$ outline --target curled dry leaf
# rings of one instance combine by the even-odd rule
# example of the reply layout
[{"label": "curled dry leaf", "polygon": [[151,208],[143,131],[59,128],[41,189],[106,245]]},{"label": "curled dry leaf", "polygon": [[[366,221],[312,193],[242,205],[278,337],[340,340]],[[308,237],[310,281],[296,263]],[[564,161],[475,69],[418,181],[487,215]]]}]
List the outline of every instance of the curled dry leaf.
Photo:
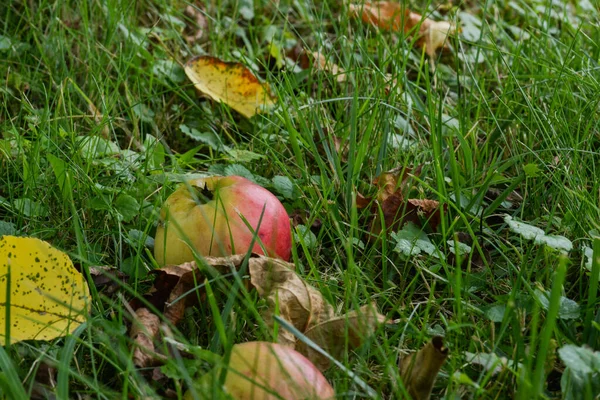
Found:
[{"label": "curled dry leaf", "polygon": [[399,3],[384,1],[379,1],[375,2],[364,2],[364,4],[349,4],[349,13],[355,17],[360,17],[363,22],[374,25],[385,30],[402,31],[406,31],[411,28],[407,29],[404,22],[410,11],[406,7]]},{"label": "curled dry leaf", "polygon": [[104,293],[110,295],[115,293],[121,286],[118,282],[126,282],[129,276],[122,272],[115,267],[111,266],[94,266],[89,268],[90,276],[91,276],[94,284],[97,289],[102,289]]},{"label": "curled dry leaf", "polygon": [[421,349],[417,352],[405,357],[401,359],[399,364],[400,372],[404,385],[411,396],[415,400],[429,400],[435,380],[443,364],[448,356],[448,349],[444,346],[442,337],[436,336]]},{"label": "curled dry leaf", "polygon": [[[344,315],[327,320],[316,325],[304,332],[304,335],[320,346],[324,350],[336,359],[340,359],[346,350],[346,342],[349,349],[354,349],[360,347],[364,341],[374,333],[378,326],[386,320],[385,316],[378,313],[375,304],[362,306],[359,310],[352,311]],[[326,370],[330,365],[330,360],[301,341],[297,341],[296,350],[307,357],[322,371]]]},{"label": "curled dry leaf", "polygon": [[[295,265],[281,260],[253,254],[248,261],[248,271],[250,275],[250,282],[260,296],[266,299],[269,306],[264,316],[268,325],[273,326],[274,322],[273,315],[278,314],[335,357],[339,357],[345,349],[346,335],[348,333],[348,346],[351,350],[361,345],[364,340],[373,333],[377,325],[383,321],[384,317],[376,312],[373,306],[364,307],[340,317],[335,317],[333,307],[329,304],[318,290],[307,283],[294,271]],[[199,295],[194,289],[203,279],[205,268],[214,268],[216,273],[225,273],[241,267],[245,259],[245,255],[235,255],[228,257],[204,257],[205,264],[201,269],[193,262],[163,268],[154,272],[157,276],[149,299],[158,309],[164,309],[164,317],[175,325],[183,318],[185,308],[197,300]],[[137,319],[149,319],[148,323],[142,322],[142,326],[149,324],[152,328],[145,331],[136,330],[132,327],[130,335],[139,338],[140,348],[149,350],[139,352],[140,363],[147,363],[157,358],[148,359],[143,356],[153,352],[148,339],[154,336],[154,320],[146,309],[140,307],[137,312],[142,314]],[[322,369],[328,368],[328,361],[301,344],[292,333],[284,329],[279,329],[278,343],[299,350]],[[205,295],[201,292],[200,299]],[[158,304],[161,298],[163,304]]]},{"label": "curled dry leaf", "polygon": [[[8,340],[10,344],[25,340],[51,340],[71,333],[86,320],[90,307],[90,294],[85,278],[74,267],[68,255],[53,247],[49,243],[35,238],[9,236],[0,236],[0,323],[2,327],[9,327],[10,341],[5,336],[6,329],[0,331],[0,344],[5,345]],[[7,316],[10,320],[6,321]]]},{"label": "curled dry leaf", "polygon": [[[426,221],[432,229],[436,230],[441,220],[439,202],[435,200],[423,199],[406,199],[406,195],[411,189],[410,178],[420,175],[423,166],[419,166],[413,170],[409,168],[399,167],[383,173],[372,182],[379,187],[376,197],[377,203],[373,203],[373,199],[357,194],[356,203],[358,208],[364,208],[371,204],[373,216],[370,227],[371,239],[379,235],[385,225],[387,231],[395,231],[401,228],[406,222],[411,222],[418,226],[423,226],[422,220]],[[383,217],[383,224],[380,217],[379,206]]]},{"label": "curled dry leaf", "polygon": [[389,197],[398,193],[402,194],[409,189],[409,179],[414,176],[416,177],[420,176],[422,169],[422,165],[417,166],[414,170],[409,167],[398,167],[383,173],[373,180],[373,184],[378,186],[377,200],[381,202],[385,201]]},{"label": "curled dry leaf", "polygon": [[192,5],[188,5],[185,10],[184,14],[188,19],[184,33],[184,37],[187,42],[192,43],[199,41],[204,37],[207,31],[208,25],[207,20],[204,14],[204,11]]},{"label": "curled dry leaf", "polygon": [[[285,263],[277,260],[269,259],[262,262],[256,262],[249,265],[251,283],[256,289],[259,295],[267,300],[269,307],[264,319],[271,327],[274,323],[273,316],[277,311],[280,316],[290,322],[298,329],[303,332],[324,321],[331,319],[334,314],[332,306],[326,301],[318,290],[308,284],[289,267],[289,263]],[[287,330],[279,329],[277,342],[294,348],[296,341],[295,336]]]},{"label": "curled dry leaf", "polygon": [[187,62],[185,66],[185,72],[198,91],[216,101],[223,102],[244,116],[249,118],[262,111],[272,108],[276,102],[272,96],[268,85],[259,81],[245,65],[235,62],[227,62],[211,56],[198,56]]},{"label": "curled dry leaf", "polygon": [[[203,257],[206,264],[200,269],[194,261],[177,265],[170,265],[151,272],[156,275],[153,287],[144,298],[158,309],[163,311],[165,319],[175,325],[179,323],[183,317],[186,308],[204,299],[204,292],[199,292],[192,290],[204,281],[208,269],[212,269],[210,275],[217,273],[227,273],[234,269],[239,269],[245,258],[245,254],[226,257]],[[249,266],[258,263],[280,263],[292,269],[294,265],[283,261],[253,254],[249,261]],[[141,302],[134,300],[130,304],[133,309],[141,308]]]},{"label": "curled dry leaf", "polygon": [[[339,359],[346,350],[346,342],[349,349],[354,349],[360,346],[375,330],[378,325],[386,319],[379,314],[373,305],[363,307],[359,310],[350,312],[346,315],[335,317],[333,308],[323,297],[319,291],[305,282],[300,276],[280,262],[278,264],[272,263],[255,263],[250,265],[251,282],[261,296],[267,299],[269,307],[265,315],[265,319],[269,325],[273,325],[273,315],[277,313],[332,356]],[[322,371],[330,366],[329,360],[299,340],[290,331],[279,329],[277,341],[281,344],[293,347],[310,360]]]},{"label": "curled dry leaf", "polygon": [[419,26],[418,39],[415,45],[425,48],[425,52],[431,57],[434,56],[438,49],[443,48],[446,44],[448,36],[455,33],[456,29],[454,25],[446,21],[435,21],[424,17],[419,14],[412,12],[403,4],[389,1],[379,1],[375,2],[366,2],[363,4],[350,4],[349,9],[350,15],[361,18],[363,22],[371,24],[381,29],[399,32],[408,33],[416,27]]},{"label": "curled dry leaf", "polygon": [[336,64],[326,58],[325,55],[319,52],[312,52],[311,55],[313,59],[313,67],[315,70],[328,72],[333,75],[338,83],[343,83],[347,81],[347,76],[345,70],[341,68]]},{"label": "curled dry leaf", "polygon": [[365,196],[358,192],[356,194],[356,200],[355,200],[357,208],[362,209],[366,208],[372,203],[372,199]]},{"label": "curled dry leaf", "polygon": [[196,293],[184,296],[202,281],[202,277],[198,273],[195,263],[185,263],[179,266],[171,266],[166,268],[171,275],[179,276],[179,279],[170,292],[164,307],[164,318],[174,324],[177,324],[183,317],[186,309],[191,303],[197,299]]},{"label": "curled dry leaf", "polygon": [[155,365],[161,357],[155,352],[154,341],[158,335],[160,326],[160,322],[159,317],[152,313],[147,308],[139,308],[135,313],[132,325],[130,329],[130,337],[133,341],[135,348],[133,354],[134,365],[138,367],[143,368]]},{"label": "curled dry leaf", "polygon": [[422,24],[420,30],[420,37],[416,44],[423,46],[426,54],[430,57],[434,57],[438,49],[443,48],[447,45],[448,36],[453,34],[457,31],[454,25],[446,21],[434,21],[429,19],[425,19]]}]

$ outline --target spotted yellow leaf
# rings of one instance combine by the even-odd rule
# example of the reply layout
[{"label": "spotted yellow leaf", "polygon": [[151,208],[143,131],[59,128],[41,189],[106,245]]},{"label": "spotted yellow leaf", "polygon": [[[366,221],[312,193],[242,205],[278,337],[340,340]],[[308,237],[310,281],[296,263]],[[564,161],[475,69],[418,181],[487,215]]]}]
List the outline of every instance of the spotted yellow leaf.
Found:
[{"label": "spotted yellow leaf", "polygon": [[257,113],[275,106],[275,100],[271,95],[268,85],[259,81],[246,66],[240,63],[232,62],[225,62],[217,58],[209,56],[198,56],[187,62],[185,66],[185,72],[198,91],[216,101],[223,102],[249,119]]},{"label": "spotted yellow leaf", "polygon": [[54,248],[46,242],[35,238],[8,236],[0,236],[0,345],[6,345],[6,333],[9,326],[10,344],[25,340],[50,340],[71,333],[85,321],[89,312],[90,302],[89,290],[84,278],[74,267],[68,255]]}]

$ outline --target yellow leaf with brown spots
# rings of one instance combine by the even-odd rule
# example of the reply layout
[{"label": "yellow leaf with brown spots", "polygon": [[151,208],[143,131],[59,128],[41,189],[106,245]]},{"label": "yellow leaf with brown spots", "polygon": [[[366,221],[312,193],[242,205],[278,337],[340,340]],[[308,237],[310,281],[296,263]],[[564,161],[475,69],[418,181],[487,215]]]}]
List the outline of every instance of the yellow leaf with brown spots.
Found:
[{"label": "yellow leaf with brown spots", "polygon": [[[89,290],[84,278],[74,267],[68,255],[54,248],[47,242],[34,238],[7,236],[0,236],[0,346],[7,342],[14,343],[25,340],[50,340],[71,333],[86,320],[90,306]],[[9,325],[10,341],[6,337],[6,329]]]},{"label": "yellow leaf with brown spots", "polygon": [[198,91],[216,101],[223,102],[244,116],[249,118],[262,111],[267,110],[274,106],[276,102],[272,96],[268,85],[259,81],[245,65],[235,62],[226,62],[212,56],[198,56],[187,62],[185,66],[185,72]]}]

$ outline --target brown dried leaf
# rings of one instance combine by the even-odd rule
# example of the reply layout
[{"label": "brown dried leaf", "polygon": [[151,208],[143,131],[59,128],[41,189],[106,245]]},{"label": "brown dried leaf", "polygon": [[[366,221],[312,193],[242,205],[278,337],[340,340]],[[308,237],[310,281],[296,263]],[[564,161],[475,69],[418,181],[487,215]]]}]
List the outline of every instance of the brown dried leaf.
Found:
[{"label": "brown dried leaf", "polygon": [[[204,299],[204,293],[198,294],[190,291],[200,283],[204,281],[204,275],[194,262],[189,262],[179,265],[171,265],[152,272],[157,275],[149,301],[159,309],[164,308],[164,317],[169,321],[175,325],[180,322],[184,315],[185,309],[198,301]],[[215,273],[223,273],[230,272],[233,268],[237,269],[241,266],[245,258],[244,254],[227,257],[205,257],[206,265],[215,269]],[[251,257],[249,263],[261,259],[261,257]],[[181,297],[187,293],[188,295],[183,298]]]},{"label": "brown dried leaf", "polygon": [[158,335],[160,324],[159,317],[152,313],[147,308],[139,308],[135,313],[133,323],[130,329],[130,337],[133,341],[135,346],[133,357],[134,365],[140,368],[143,368],[155,365],[161,357],[155,352],[154,341]]},{"label": "brown dried leaf", "polygon": [[192,290],[198,283],[202,281],[202,277],[197,274],[198,270],[194,262],[189,262],[176,266],[170,266],[163,269],[164,270],[168,269],[176,277],[178,273],[179,279],[170,292],[165,304],[164,313],[164,318],[175,325],[184,317],[185,310],[190,303],[197,298],[194,293],[182,298],[182,296]]},{"label": "brown dried leaf", "polygon": [[376,210],[372,222],[370,231],[373,236],[377,237],[382,231],[384,225],[387,232],[395,231],[399,229],[407,222],[412,222],[418,226],[420,225],[416,207],[409,203],[404,201],[402,193],[399,191],[393,195],[386,198],[381,204],[381,213],[384,219],[384,224],[382,224],[379,212]]},{"label": "brown dried leaf", "polygon": [[95,286],[98,288],[107,287],[104,288],[105,292],[112,293],[116,291],[120,286],[116,281],[121,281],[126,282],[129,276],[122,272],[115,267],[111,266],[93,266],[88,268]]},{"label": "brown dried leaf", "polygon": [[372,24],[381,29],[399,32],[408,33],[417,26],[419,26],[418,39],[415,44],[420,47],[424,47],[426,52],[430,57],[434,56],[437,50],[446,46],[448,36],[455,33],[456,29],[454,25],[446,21],[435,21],[428,18],[424,18],[419,14],[412,12],[402,4],[394,2],[384,1],[378,1],[350,5],[350,15],[361,18],[363,22]]},{"label": "brown dried leaf", "polygon": [[443,341],[443,337],[435,336],[419,351],[401,359],[399,364],[400,372],[404,385],[414,400],[429,400],[435,380],[443,364],[448,356],[448,349],[444,347]]},{"label": "brown dried leaf", "polygon": [[418,214],[421,215],[424,220],[428,221],[429,226],[435,231],[439,225],[441,221],[441,217],[440,206],[439,201],[427,199],[408,199],[408,203],[415,207]]},{"label": "brown dried leaf", "polygon": [[314,219],[311,224],[310,221],[311,219],[308,211],[300,209],[295,209],[289,214],[293,228],[299,225],[303,225],[307,226],[310,222],[310,229],[314,232],[318,232],[322,226],[322,221],[319,219]]},{"label": "brown dried leaf", "polygon": [[286,57],[290,58],[293,61],[302,69],[306,69],[310,68],[311,64],[312,64],[309,56],[307,52],[302,45],[299,43],[286,53]]},{"label": "brown dried leaf", "polygon": [[[366,2],[363,4],[349,4],[349,11],[352,17],[360,17],[363,22],[368,23],[385,30],[389,30],[398,31],[403,30],[403,21],[409,13],[408,9],[399,3],[386,1],[378,1],[374,2]],[[404,27],[404,31],[407,31],[406,27]]]},{"label": "brown dried leaf", "polygon": [[452,24],[446,21],[434,21],[429,19],[425,19],[420,28],[420,37],[416,44],[425,48],[425,53],[430,57],[434,57],[438,49],[447,47],[447,42],[448,36],[454,34],[456,31],[456,27]]},{"label": "brown dried leaf", "polygon": [[441,215],[439,209],[439,202],[435,200],[422,199],[406,199],[406,195],[411,189],[410,178],[420,176],[422,169],[422,164],[413,170],[412,168],[399,167],[383,173],[372,182],[378,187],[377,199],[380,205],[375,205],[372,210],[374,214],[370,230],[372,239],[380,234],[383,226],[378,207],[381,207],[381,212],[386,231],[395,231],[399,229],[407,222],[412,222],[417,226],[422,227],[421,218],[428,221],[432,229],[436,231],[441,219]]},{"label": "brown dried leaf", "polygon": [[357,192],[356,195],[356,206],[358,209],[362,209],[366,208],[371,205],[372,199],[373,198],[366,197],[359,192]]},{"label": "brown dried leaf", "polygon": [[349,144],[347,141],[336,135],[332,135],[333,146],[337,153],[341,155],[342,161],[347,161],[347,159],[349,148]]},{"label": "brown dried leaf", "polygon": [[[355,349],[361,346],[364,341],[375,332],[379,324],[385,322],[386,318],[377,312],[375,305],[371,304],[362,307],[358,310],[352,311],[344,315],[332,318],[322,322],[305,331],[304,335],[320,346],[324,350],[336,359],[340,359],[343,355],[345,351]],[[329,359],[325,357],[301,341],[296,342],[296,350],[303,354],[317,366],[321,371],[325,371],[330,365]],[[346,348],[346,340],[348,344],[348,348]]]},{"label": "brown dried leaf", "polygon": [[410,178],[414,176],[417,177],[421,174],[422,169],[422,165],[417,166],[414,170],[409,167],[398,167],[383,173],[373,180],[373,184],[378,186],[379,190],[377,196],[378,201],[383,202],[389,197],[395,195],[403,199],[403,194],[407,189]]},{"label": "brown dried leaf", "polygon": [[313,60],[313,67],[315,70],[327,72],[333,75],[338,83],[342,83],[346,82],[347,78],[345,70],[341,68],[336,64],[327,59],[322,53],[318,52],[310,53]]},{"label": "brown dried leaf", "polygon": [[208,30],[208,23],[203,10],[198,8],[188,4],[183,14],[188,18],[185,30],[184,31],[184,38],[189,44],[199,41],[204,37]]},{"label": "brown dried leaf", "polygon": [[[320,323],[333,317],[333,308],[326,301],[318,290],[308,284],[292,270],[293,265],[282,261],[264,257],[260,262],[249,263],[251,282],[261,297],[266,298],[269,308],[265,316],[266,323],[273,327],[273,316],[278,308],[278,314],[291,323],[298,329],[303,332]],[[296,340],[295,336],[287,330],[280,329],[277,340],[281,344],[294,347]]]}]

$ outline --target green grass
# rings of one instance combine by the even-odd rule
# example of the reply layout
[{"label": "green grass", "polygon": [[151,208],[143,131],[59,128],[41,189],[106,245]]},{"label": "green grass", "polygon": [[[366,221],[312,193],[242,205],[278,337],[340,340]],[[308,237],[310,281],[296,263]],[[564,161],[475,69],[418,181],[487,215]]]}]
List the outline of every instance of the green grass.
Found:
[{"label": "green grass", "polygon": [[[233,276],[211,277],[205,305],[188,310],[184,324],[171,328],[174,341],[196,346],[197,358],[191,361],[175,351],[162,370],[168,378],[155,382],[134,366],[127,330],[131,317],[126,301],[147,292],[153,280],[145,274],[156,265],[143,237],[154,237],[160,205],[186,175],[197,172],[246,173],[278,195],[288,210],[307,210],[306,227],[320,220],[315,241],[296,242],[292,257],[302,276],[343,313],[375,300],[380,311],[398,323],[385,325],[356,352],[348,352],[326,375],[341,399],[368,394],[347,371],[351,371],[383,398],[402,398],[397,361],[399,353],[420,348],[433,334],[443,334],[450,353],[433,390],[434,398],[560,398],[564,366],[556,351],[568,343],[600,350],[600,322],[597,261],[591,275],[582,252],[600,232],[599,180],[600,154],[600,15],[589,2],[497,1],[486,6],[467,1],[432,12],[431,18],[457,21],[463,32],[450,40],[452,50],[431,61],[412,41],[349,18],[343,2],[279,1],[212,1],[202,5],[209,25],[201,42],[186,43],[184,28],[189,22],[183,1],[9,1],[0,12],[0,190],[0,235],[15,229],[18,234],[38,237],[67,252],[78,266],[111,265],[131,276],[117,296],[92,287],[93,305],[90,321],[74,335],[51,343],[25,342],[0,350],[0,389],[4,398],[29,398],[43,387],[61,398],[135,398],[164,396],[166,389],[181,396],[195,375],[209,370],[211,357],[199,347],[226,357],[233,343],[271,338],[260,316],[266,304]],[[473,253],[460,264],[426,255],[401,257],[392,238],[367,242],[369,211],[354,208],[355,192],[374,196],[373,178],[392,168],[424,166],[410,190],[410,197],[435,199],[446,205],[441,226],[428,237],[447,256],[449,245],[462,231],[475,242]],[[242,60],[271,85],[282,106],[248,121],[225,106],[198,98],[179,65],[195,55],[205,53],[227,60]],[[296,44],[322,53],[347,71],[349,82],[340,84],[329,73],[276,68],[269,54],[268,35],[285,52]],[[507,230],[503,213],[573,241],[575,247],[567,256]],[[498,376],[468,360],[467,353],[494,353],[509,360]],[[214,141],[264,157],[253,161],[221,151]],[[575,318],[561,318],[561,296],[580,306]],[[425,15],[445,4],[409,2],[410,9]],[[562,390],[566,398],[596,398],[590,388]],[[273,183],[273,176],[287,176],[295,185],[292,195]],[[53,385],[39,377],[48,364],[58,372]],[[183,133],[181,124],[205,134],[205,141],[196,141]],[[102,154],[107,140],[120,148],[119,156]],[[254,19],[244,20],[241,6],[254,3]],[[346,141],[347,154],[335,150],[334,135]],[[504,200],[515,190],[523,197],[509,207]],[[393,146],[392,139],[410,139],[410,147]],[[473,262],[479,252],[490,255],[481,266]],[[497,191],[496,199],[486,196],[491,188]],[[549,294],[544,306],[540,290]],[[390,88],[388,74],[397,81]]]}]

